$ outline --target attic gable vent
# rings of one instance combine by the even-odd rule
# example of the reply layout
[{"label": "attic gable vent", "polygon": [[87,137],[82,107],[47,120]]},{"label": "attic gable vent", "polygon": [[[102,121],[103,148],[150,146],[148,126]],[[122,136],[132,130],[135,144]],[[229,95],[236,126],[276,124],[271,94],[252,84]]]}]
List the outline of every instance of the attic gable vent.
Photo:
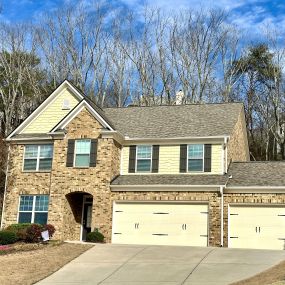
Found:
[{"label": "attic gable vent", "polygon": [[62,106],[62,110],[70,110],[71,109],[70,104],[70,103],[69,99],[64,99]]}]

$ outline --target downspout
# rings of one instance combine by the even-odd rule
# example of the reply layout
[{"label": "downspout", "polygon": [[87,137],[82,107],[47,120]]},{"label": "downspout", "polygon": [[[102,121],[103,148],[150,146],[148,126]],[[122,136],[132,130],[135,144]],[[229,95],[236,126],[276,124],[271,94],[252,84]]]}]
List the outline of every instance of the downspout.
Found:
[{"label": "downspout", "polygon": [[10,145],[9,143],[8,152],[7,160],[6,173],[5,180],[4,193],[2,209],[2,211],[1,224],[0,229],[3,229],[4,213],[5,204],[7,188],[8,175],[9,167],[10,151]]},{"label": "downspout", "polygon": [[224,223],[224,213],[223,206],[224,208],[223,190],[224,186],[220,186],[220,192],[221,198],[220,202],[221,210],[221,233],[220,246],[223,247],[223,239],[224,231],[223,227]]}]

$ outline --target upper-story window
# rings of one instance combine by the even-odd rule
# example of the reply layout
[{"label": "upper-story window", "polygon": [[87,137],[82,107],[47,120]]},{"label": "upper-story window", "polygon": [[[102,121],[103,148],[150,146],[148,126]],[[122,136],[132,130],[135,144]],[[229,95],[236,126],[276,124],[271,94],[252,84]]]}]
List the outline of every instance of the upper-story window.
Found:
[{"label": "upper-story window", "polygon": [[23,169],[25,171],[44,171],[51,170],[52,165],[53,149],[53,145],[49,144],[47,145],[41,144],[43,145],[26,145],[25,148],[24,162]]},{"label": "upper-story window", "polygon": [[69,167],[75,167],[82,168],[95,167],[97,163],[97,148],[98,140],[96,139],[90,139],[84,138],[86,139],[70,139],[68,140],[67,151],[67,155],[66,166]]},{"label": "upper-story window", "polygon": [[152,161],[152,146],[148,145],[139,145],[141,146],[137,146],[136,166],[136,171],[139,172],[151,172],[152,166],[151,167]]},{"label": "upper-story window", "polygon": [[91,140],[89,139],[84,139],[80,140],[76,140],[75,143],[75,151],[74,166],[77,167],[89,167],[90,163],[90,156],[91,144]]},{"label": "upper-story window", "polygon": [[189,145],[188,146],[188,168],[187,168],[189,172],[195,172],[204,171],[204,145],[202,144],[191,144]]}]

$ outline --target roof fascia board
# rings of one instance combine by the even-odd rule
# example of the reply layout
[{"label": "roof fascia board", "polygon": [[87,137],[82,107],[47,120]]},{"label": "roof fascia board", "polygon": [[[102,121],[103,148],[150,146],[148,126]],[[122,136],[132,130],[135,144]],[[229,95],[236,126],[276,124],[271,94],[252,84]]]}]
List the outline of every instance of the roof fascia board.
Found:
[{"label": "roof fascia board", "polygon": [[83,99],[74,109],[74,110],[69,113],[56,127],[51,130],[51,133],[54,133],[57,129],[61,129],[66,127],[83,109],[85,107],[89,110],[92,115],[105,127],[110,129],[111,131],[115,131],[114,130],[92,107],[87,101]]},{"label": "roof fascia board", "polygon": [[63,132],[58,132],[56,133],[47,133],[45,137],[39,137],[35,134],[29,137],[22,137],[17,138],[17,137],[9,139],[5,139],[5,141],[10,142],[16,142],[23,141],[21,142],[35,141],[50,140],[57,139],[61,139],[65,137],[65,133]]},{"label": "roof fascia board", "polygon": [[138,144],[143,144],[147,143],[151,144],[158,143],[161,145],[170,145],[177,142],[182,143],[189,143],[189,141],[204,143],[205,142],[220,143],[224,143],[225,139],[229,139],[229,136],[215,136],[195,137],[182,137],[162,138],[130,138],[126,136],[125,135],[124,145],[129,146],[127,145]]},{"label": "roof fascia board", "polygon": [[11,139],[16,133],[19,133],[26,127],[44,111],[50,103],[52,103],[64,88],[70,88],[74,95],[76,95],[81,101],[83,98],[83,96],[66,80],[65,80],[53,91],[51,95],[49,95],[43,103],[36,108],[36,110],[26,118],[22,124],[20,124],[7,138],[7,140]]},{"label": "roof fascia board", "polygon": [[144,191],[149,192],[156,191],[165,192],[176,191],[180,192],[187,191],[193,191],[191,192],[198,191],[209,191],[213,192],[220,191],[220,186],[224,187],[224,185],[166,185],[160,184],[162,185],[110,185],[111,191]]},{"label": "roof fascia board", "polygon": [[49,142],[51,142],[57,139],[62,139],[60,138],[51,138],[53,137],[39,138],[36,137],[34,138],[20,139],[8,141],[12,144],[43,144]]},{"label": "roof fascia board", "polygon": [[115,140],[122,145],[124,141],[124,137],[121,133],[117,131],[101,130],[101,134],[102,138],[108,138],[106,139],[110,138]]},{"label": "roof fascia board", "polygon": [[226,187],[224,191],[225,194],[244,193],[285,193],[285,186],[238,186],[234,187],[234,186],[232,187]]}]

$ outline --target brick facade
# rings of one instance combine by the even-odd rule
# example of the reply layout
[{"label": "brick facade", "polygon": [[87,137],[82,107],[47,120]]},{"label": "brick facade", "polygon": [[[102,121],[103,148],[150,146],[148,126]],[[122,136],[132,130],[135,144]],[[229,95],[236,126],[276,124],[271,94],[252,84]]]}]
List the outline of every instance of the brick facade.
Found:
[{"label": "brick facade", "polygon": [[[48,222],[52,224],[56,227],[55,239],[62,239],[78,240],[80,236],[80,230],[83,194],[91,194],[93,198],[92,223],[92,228],[99,228],[106,237],[110,237],[111,227],[112,211],[111,194],[109,185],[113,177],[119,174],[120,156],[120,146],[112,139],[103,139],[100,135],[101,126],[88,111],[84,109],[79,115],[70,122],[66,129],[67,131],[66,137],[62,140],[55,140],[52,170],[46,173],[38,172],[22,172],[24,148],[24,144],[13,144],[11,147],[11,156],[9,168],[8,181],[5,207],[4,212],[4,227],[17,221],[19,199],[19,195],[28,194],[32,195],[39,194],[45,194],[50,195],[49,213]],[[68,139],[80,139],[83,138],[98,138],[97,162],[96,167],[84,168],[78,168],[66,167],[66,159]]]},{"label": "brick facade", "polygon": [[236,124],[230,137],[230,139],[228,145],[228,153],[227,164],[229,165],[231,161],[249,161],[250,159],[249,154],[249,150],[247,136],[245,121],[245,119],[244,110],[242,109],[241,113],[240,113]]}]

